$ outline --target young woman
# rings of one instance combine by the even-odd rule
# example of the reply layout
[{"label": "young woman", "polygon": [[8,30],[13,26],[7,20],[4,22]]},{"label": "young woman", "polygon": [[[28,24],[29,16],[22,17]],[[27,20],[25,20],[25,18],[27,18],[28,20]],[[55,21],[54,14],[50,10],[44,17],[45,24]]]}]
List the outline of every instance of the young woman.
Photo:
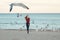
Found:
[{"label": "young woman", "polygon": [[29,33],[29,31],[30,19],[28,16],[28,14],[25,18],[26,21],[27,33]]}]

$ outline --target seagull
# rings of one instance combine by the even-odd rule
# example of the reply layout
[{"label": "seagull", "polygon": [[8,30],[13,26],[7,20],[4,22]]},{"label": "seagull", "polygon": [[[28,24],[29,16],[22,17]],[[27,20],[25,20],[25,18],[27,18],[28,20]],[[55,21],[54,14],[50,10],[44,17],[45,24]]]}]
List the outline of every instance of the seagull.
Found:
[{"label": "seagull", "polygon": [[25,4],[21,3],[11,3],[10,6],[10,13],[12,11],[13,7],[14,6],[18,6],[22,7],[26,9],[29,9]]}]

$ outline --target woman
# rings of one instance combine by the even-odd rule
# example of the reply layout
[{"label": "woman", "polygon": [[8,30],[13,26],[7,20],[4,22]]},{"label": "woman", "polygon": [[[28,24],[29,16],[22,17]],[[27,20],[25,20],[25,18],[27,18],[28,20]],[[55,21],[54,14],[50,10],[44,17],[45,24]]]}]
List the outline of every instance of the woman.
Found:
[{"label": "woman", "polygon": [[29,33],[29,31],[30,19],[28,16],[28,14],[25,18],[26,21],[27,33]]}]

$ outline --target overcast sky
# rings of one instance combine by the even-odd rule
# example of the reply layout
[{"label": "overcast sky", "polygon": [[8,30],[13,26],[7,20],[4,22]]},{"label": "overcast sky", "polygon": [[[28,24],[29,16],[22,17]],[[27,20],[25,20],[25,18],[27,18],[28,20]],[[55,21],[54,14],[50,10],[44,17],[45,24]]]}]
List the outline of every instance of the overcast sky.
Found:
[{"label": "overcast sky", "polygon": [[0,13],[10,13],[9,10],[10,6],[8,5],[11,3],[23,3],[29,7],[31,9],[28,10],[21,7],[16,6],[15,8],[15,5],[11,13],[13,12],[22,13],[60,13],[60,0],[0,0]]}]

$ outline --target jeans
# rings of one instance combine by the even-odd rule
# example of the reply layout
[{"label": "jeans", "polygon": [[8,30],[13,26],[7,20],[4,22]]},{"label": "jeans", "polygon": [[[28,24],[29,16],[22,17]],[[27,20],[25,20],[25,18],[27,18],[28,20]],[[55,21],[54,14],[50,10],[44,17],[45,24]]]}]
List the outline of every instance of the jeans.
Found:
[{"label": "jeans", "polygon": [[29,27],[30,23],[26,23],[27,31],[29,31]]}]

